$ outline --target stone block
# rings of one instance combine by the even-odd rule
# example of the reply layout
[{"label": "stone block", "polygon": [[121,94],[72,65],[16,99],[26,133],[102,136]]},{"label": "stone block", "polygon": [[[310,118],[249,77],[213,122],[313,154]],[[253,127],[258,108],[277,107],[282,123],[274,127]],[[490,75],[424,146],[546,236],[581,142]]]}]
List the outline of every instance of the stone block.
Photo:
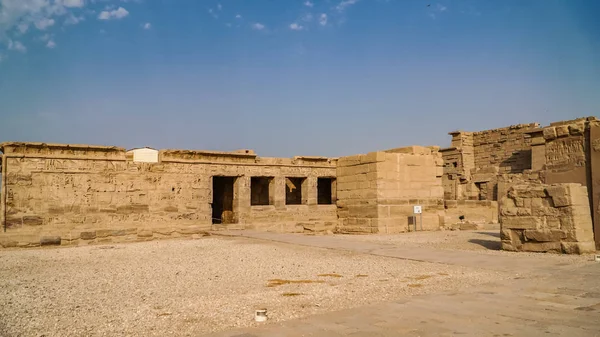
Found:
[{"label": "stone block", "polygon": [[17,247],[18,243],[18,242],[12,239],[7,238],[3,238],[1,239],[0,240],[0,246],[2,246],[4,248],[10,248]]},{"label": "stone block", "polygon": [[513,246],[512,242],[508,241],[502,241],[501,244],[501,249],[507,251],[518,251],[517,247]]},{"label": "stone block", "polygon": [[41,246],[54,245],[61,245],[61,237],[59,236],[44,236],[40,238],[40,244]]},{"label": "stone block", "polygon": [[502,220],[502,225],[501,223],[502,228],[513,229],[536,229],[543,225],[543,221],[541,218],[532,216],[524,216],[520,217],[519,216],[515,217],[503,217]]},{"label": "stone block", "polygon": [[554,252],[559,253],[562,251],[562,247],[560,242],[525,242],[522,246],[521,250],[525,251],[534,252]]},{"label": "stone block", "polygon": [[140,230],[137,232],[137,236],[143,238],[152,237],[153,235],[153,234],[152,230]]},{"label": "stone block", "polygon": [[23,225],[28,226],[39,226],[43,225],[43,220],[41,217],[37,216],[23,216],[22,221]]},{"label": "stone block", "polygon": [[544,139],[548,140],[552,140],[556,138],[557,137],[557,133],[555,127],[547,127],[543,129],[543,135]]},{"label": "stone block", "polygon": [[582,123],[575,123],[577,124],[572,124],[568,126],[569,132],[572,135],[583,135],[585,130],[585,125]]},{"label": "stone block", "polygon": [[569,130],[568,125],[564,125],[560,126],[557,126],[556,129],[556,133],[557,137],[561,137],[568,136],[569,134]]},{"label": "stone block", "polygon": [[549,229],[558,229],[561,227],[560,220],[559,218],[553,217],[546,217],[546,227]]},{"label": "stone block", "polygon": [[506,196],[503,196],[500,200],[500,207],[516,207],[515,200]]},{"label": "stone block", "polygon": [[532,212],[530,208],[523,207],[521,208],[517,208],[517,215],[520,216],[531,216],[532,214]]},{"label": "stone block", "polygon": [[531,203],[530,206],[532,208],[539,208],[544,207],[543,204],[542,198],[532,198],[530,202]]},{"label": "stone block", "polygon": [[137,232],[137,228],[130,228],[126,229],[122,229],[112,230],[111,232],[111,236],[124,236],[134,234],[138,233]]},{"label": "stone block", "polygon": [[98,229],[100,230],[96,230],[96,237],[98,238],[102,238],[110,236],[114,235],[113,234],[113,230],[109,229]]},{"label": "stone block", "polygon": [[596,251],[595,242],[591,241],[586,242],[562,242],[561,244],[562,252],[566,254],[584,254],[593,253]]},{"label": "stone block", "polygon": [[504,216],[516,216],[518,211],[521,208],[513,207],[501,207],[500,212],[501,215]]},{"label": "stone block", "polygon": [[85,240],[92,240],[96,238],[96,231],[84,231],[80,233],[80,239]]},{"label": "stone block", "polygon": [[565,231],[553,229],[554,230],[544,229],[538,230],[525,230],[524,235],[526,239],[539,242],[546,242],[559,241],[567,237]]},{"label": "stone block", "polygon": [[506,240],[510,241],[512,240],[511,235],[511,230],[509,229],[504,229],[504,228],[500,230],[500,239],[504,241]]}]

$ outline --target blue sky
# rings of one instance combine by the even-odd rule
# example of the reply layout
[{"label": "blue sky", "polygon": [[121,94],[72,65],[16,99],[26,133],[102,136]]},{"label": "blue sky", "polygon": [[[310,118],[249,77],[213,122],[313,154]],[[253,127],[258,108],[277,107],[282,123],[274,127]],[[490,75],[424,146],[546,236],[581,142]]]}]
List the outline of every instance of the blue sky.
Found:
[{"label": "blue sky", "polygon": [[138,147],[228,150],[250,147],[263,156],[323,155],[338,156],[415,144],[449,146],[448,132],[458,129],[474,131],[528,122],[548,123],[552,121],[600,114],[600,0],[465,0],[443,1],[411,0],[219,0],[0,0],[0,141],[32,141],[99,144]]}]

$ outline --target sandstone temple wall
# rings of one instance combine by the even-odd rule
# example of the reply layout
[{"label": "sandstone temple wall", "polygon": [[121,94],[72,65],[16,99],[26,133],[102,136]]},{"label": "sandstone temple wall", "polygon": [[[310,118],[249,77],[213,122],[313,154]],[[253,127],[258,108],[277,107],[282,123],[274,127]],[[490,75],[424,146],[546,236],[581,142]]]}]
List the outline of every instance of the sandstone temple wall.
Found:
[{"label": "sandstone temple wall", "polygon": [[344,232],[388,233],[406,232],[415,227],[411,220],[415,204],[423,207],[423,230],[439,230],[440,216],[444,216],[442,179],[442,159],[438,149],[415,146],[371,153],[367,154],[340,158],[338,162],[337,176],[338,182],[338,213],[340,230]]},{"label": "sandstone temple wall", "polygon": [[501,231],[502,249],[514,251],[581,253],[594,252],[595,247],[592,223],[588,199],[587,188],[578,184],[555,184],[549,185],[533,181],[526,183],[519,183],[509,187],[506,196],[502,197],[500,204],[501,214]]},{"label": "sandstone temple wall", "polygon": [[498,200],[497,183],[496,177],[500,174],[509,173],[519,173],[531,168],[532,151],[530,131],[539,127],[539,123],[530,123],[477,132],[465,132],[461,131],[451,132],[452,140],[450,148],[442,149],[444,161],[444,180],[445,199],[450,200]]},{"label": "sandstone temple wall", "polygon": [[[3,144],[3,163],[2,196],[5,200],[1,220],[5,227],[0,239],[6,245],[35,245],[49,238],[64,244],[75,244],[82,242],[133,240],[197,234],[214,226],[231,226],[294,231],[317,227],[334,229],[337,221],[335,199],[326,204],[317,204],[317,182],[320,177],[335,185],[335,160],[311,157],[281,158],[260,158],[251,153],[230,153],[199,151],[161,150],[159,164],[128,162],[123,148],[70,145],[21,143]],[[224,224],[213,225],[213,178],[230,176],[233,183],[232,207]],[[251,206],[251,177],[265,177],[271,186],[267,204]],[[286,204],[286,184],[291,177],[302,181],[301,201],[296,204]]]}]

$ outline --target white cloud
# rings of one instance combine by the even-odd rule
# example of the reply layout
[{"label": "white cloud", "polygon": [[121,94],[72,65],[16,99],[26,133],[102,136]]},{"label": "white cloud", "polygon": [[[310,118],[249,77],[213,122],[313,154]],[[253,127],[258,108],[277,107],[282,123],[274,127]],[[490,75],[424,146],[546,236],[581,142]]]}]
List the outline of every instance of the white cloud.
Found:
[{"label": "white cloud", "polygon": [[319,16],[319,24],[323,26],[327,25],[328,19],[327,14],[323,13]]},{"label": "white cloud", "polygon": [[234,17],[237,19],[241,19],[243,17],[239,14],[238,14]]},{"label": "white cloud", "polygon": [[55,1],[58,3],[62,3],[62,5],[68,8],[80,8],[84,6],[84,0],[59,0]]},{"label": "white cloud", "polygon": [[308,7],[311,7],[311,9],[314,5],[315,4],[310,1],[306,1],[305,3],[304,1],[304,5]]},{"label": "white cloud", "polygon": [[218,16],[212,8],[208,10],[208,13],[212,16],[214,17],[212,18],[218,19]]},{"label": "white cloud", "polygon": [[29,23],[21,23],[17,25],[17,28],[21,34],[23,34],[27,32],[29,28]]},{"label": "white cloud", "polygon": [[357,3],[360,0],[342,0],[336,7],[337,11],[341,12],[345,10],[348,7]]},{"label": "white cloud", "polygon": [[436,7],[438,11],[442,12],[447,10],[447,7],[444,6],[440,4],[436,4],[438,5]]},{"label": "white cloud", "polygon": [[142,25],[143,29],[147,30],[151,29],[151,23],[148,22]]},{"label": "white cloud", "polygon": [[56,16],[67,14],[67,8],[62,4],[62,0],[57,1],[43,0],[0,0],[0,39],[7,41],[11,34],[24,33],[28,31],[29,26],[38,22],[42,22],[42,26],[44,26],[44,22],[48,22]]},{"label": "white cloud", "polygon": [[118,8],[119,9],[107,11],[109,10],[102,11],[98,16],[99,21],[100,20],[104,20],[121,19],[129,15],[128,11],[122,7],[118,7]]},{"label": "white cloud", "polygon": [[51,26],[53,26],[55,22],[54,19],[42,18],[44,19],[41,19],[36,22],[35,23],[36,28],[37,28],[40,30],[44,30]]},{"label": "white cloud", "polygon": [[51,39],[51,35],[46,33],[46,34],[43,35],[38,38],[42,41],[47,41]]},{"label": "white cloud", "polygon": [[85,17],[83,16],[76,16],[70,13],[66,20],[65,18],[64,24],[67,25],[75,25],[79,23],[80,22],[85,20]]},{"label": "white cloud", "polygon": [[220,12],[222,9],[222,5],[220,3],[217,5],[217,8]]},{"label": "white cloud", "polygon": [[56,43],[52,40],[49,40],[47,44],[46,43],[46,47],[52,49],[56,47]]},{"label": "white cloud", "polygon": [[296,23],[293,23],[289,25],[289,28],[292,30],[299,31],[304,29],[304,27]]},{"label": "white cloud", "polygon": [[260,23],[254,23],[253,25],[252,23],[252,28],[256,30],[261,30],[265,29],[265,25],[264,25]]},{"label": "white cloud", "polygon": [[21,42],[17,41],[9,40],[8,43],[8,50],[12,50],[24,53],[28,50],[27,49]]},{"label": "white cloud", "polygon": [[226,23],[225,26],[229,28],[233,26],[232,25],[231,23]]}]

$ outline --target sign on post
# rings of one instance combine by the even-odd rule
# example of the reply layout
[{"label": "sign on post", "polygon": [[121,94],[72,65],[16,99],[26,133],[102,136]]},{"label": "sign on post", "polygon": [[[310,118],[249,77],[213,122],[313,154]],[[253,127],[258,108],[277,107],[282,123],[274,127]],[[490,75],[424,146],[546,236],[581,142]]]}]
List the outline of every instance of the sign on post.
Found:
[{"label": "sign on post", "polygon": [[[420,205],[416,205],[414,206],[413,207],[413,213],[415,214],[419,214],[420,229],[421,231],[423,230],[422,223],[422,206]],[[415,232],[417,229],[417,222],[415,221],[414,223],[415,227]],[[416,217],[415,215],[415,219],[416,221]]]}]

